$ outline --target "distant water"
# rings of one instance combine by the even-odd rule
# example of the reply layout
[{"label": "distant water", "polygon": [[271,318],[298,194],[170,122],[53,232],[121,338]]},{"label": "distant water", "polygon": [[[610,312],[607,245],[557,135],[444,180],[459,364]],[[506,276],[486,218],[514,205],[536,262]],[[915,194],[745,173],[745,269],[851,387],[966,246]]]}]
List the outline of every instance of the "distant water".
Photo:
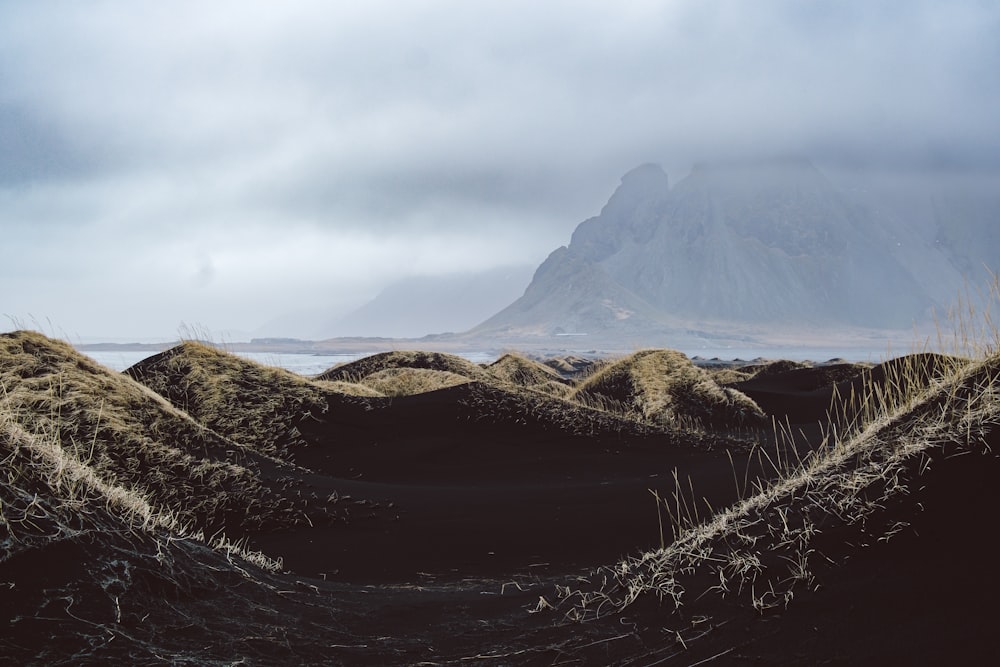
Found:
[{"label": "distant water", "polygon": [[[265,365],[283,368],[304,376],[316,375],[338,364],[354,361],[370,354],[310,354],[239,352],[233,352],[237,355]],[[156,353],[147,351],[85,351],[84,354],[101,364],[116,371],[121,371]],[[484,352],[470,352],[457,355],[475,363],[490,363],[496,359],[496,355]]]},{"label": "distant water", "polygon": [[[803,348],[789,346],[772,348],[748,348],[726,347],[681,349],[686,355],[707,360],[715,358],[728,361],[736,359],[748,361],[758,358],[821,362],[834,358],[840,358],[853,362],[880,362],[890,357],[908,353],[909,349],[890,350],[884,349],[880,350],[859,348]],[[280,367],[304,376],[316,375],[338,364],[351,362],[374,353],[344,354],[319,354],[252,352],[234,352],[239,356],[270,366]],[[116,371],[121,371],[154,354],[148,351],[88,351],[83,354]],[[478,364],[491,363],[499,356],[493,352],[461,352],[456,355]],[[592,356],[593,350],[583,351],[565,350],[561,353],[578,354],[582,356]],[[624,352],[610,356],[624,356]]]},{"label": "distant water", "polygon": [[864,362],[879,363],[889,358],[913,352],[909,349],[890,350],[886,346],[881,349],[863,348],[844,348],[792,347],[744,348],[730,347],[681,349],[687,356],[700,358],[706,360],[717,358],[724,361],[739,360],[749,361],[759,358],[771,360],[808,361],[819,363],[834,359],[843,359],[850,362]]}]

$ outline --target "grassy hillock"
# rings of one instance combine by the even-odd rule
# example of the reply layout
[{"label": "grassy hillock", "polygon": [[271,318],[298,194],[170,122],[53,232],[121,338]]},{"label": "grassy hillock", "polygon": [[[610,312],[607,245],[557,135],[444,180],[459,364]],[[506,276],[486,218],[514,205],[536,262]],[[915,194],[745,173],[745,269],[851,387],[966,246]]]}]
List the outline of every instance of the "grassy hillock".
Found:
[{"label": "grassy hillock", "polygon": [[331,381],[357,381],[375,373],[389,369],[413,368],[448,372],[473,380],[488,380],[488,375],[481,367],[459,356],[444,353],[415,351],[394,351],[376,354],[351,362],[336,366],[318,375],[316,379]]},{"label": "grassy hillock", "polygon": [[527,388],[554,382],[569,384],[559,372],[544,364],[514,353],[507,353],[485,368],[490,375],[498,381]]},{"label": "grassy hillock", "polygon": [[485,368],[494,381],[503,385],[532,390],[561,398],[568,398],[573,392],[573,381],[566,378],[560,372],[545,364],[514,353],[507,353]]},{"label": "grassy hillock", "polygon": [[248,529],[276,528],[332,518],[333,511],[321,503],[303,504],[293,501],[283,487],[284,465],[206,427],[143,385],[98,365],[68,345],[32,332],[19,332],[0,335],[0,405],[10,429],[53,465],[58,488],[78,486],[82,480],[135,494],[139,507],[148,502],[150,516],[171,516],[171,523],[212,534],[221,531],[237,535]]},{"label": "grassy hillock", "polygon": [[986,575],[995,543],[987,521],[1000,507],[995,490],[1000,464],[1000,361],[995,345],[976,355],[909,354],[876,365],[767,363],[712,373],[671,350],[648,350],[609,363],[567,359],[549,365],[511,354],[484,368],[451,355],[412,352],[375,355],[310,378],[258,364],[202,343],[186,342],[117,374],[38,332],[0,333],[0,628],[0,655],[16,664],[229,664],[239,659],[248,664],[697,664],[725,658],[767,664],[786,658],[788,641],[807,664],[859,641],[850,620],[870,608],[904,639],[904,648],[882,649],[877,636],[848,657],[857,662],[919,658],[932,632],[899,610],[914,608],[943,628],[937,662],[958,642],[958,662],[978,662],[992,641],[978,636],[984,602],[1000,592]]},{"label": "grassy hillock", "polygon": [[574,355],[563,355],[546,359],[541,362],[558,373],[563,377],[572,380],[576,380],[593,373],[598,368],[608,363],[605,359],[593,359],[585,358]]},{"label": "grassy hillock", "polygon": [[[241,660],[249,664],[282,664],[294,657],[314,665],[325,660],[331,644],[347,644],[353,637],[339,625],[357,613],[276,573],[281,563],[222,538],[207,539],[202,531],[185,529],[185,523],[198,524],[199,513],[172,504],[180,497],[147,493],[140,484],[114,483],[114,462],[99,465],[80,456],[76,447],[26,418],[26,407],[9,393],[0,406],[0,583],[3,589],[0,623],[0,663],[24,665],[193,664],[222,665]],[[4,336],[0,364],[4,371],[4,386],[13,379],[9,366],[12,346],[26,347],[42,357],[32,370],[51,380],[45,366],[57,364],[94,371],[89,362],[62,346],[31,333]],[[115,459],[114,445],[99,442],[112,434],[101,429],[93,445],[94,457]],[[169,480],[189,495],[186,501],[196,506],[203,490],[187,480],[173,477]],[[248,518],[268,516],[261,503],[248,503]],[[248,500],[210,487],[225,503]],[[81,387],[70,376],[63,384],[64,396]],[[120,392],[113,379],[104,378],[106,391]],[[73,421],[66,398],[62,404],[69,422]]]},{"label": "grassy hillock", "polygon": [[335,387],[324,387],[283,369],[265,366],[199,342],[186,342],[133,365],[125,373],[212,430],[267,455],[288,458],[292,450],[302,443],[296,424],[309,414],[321,414],[327,410],[326,394]]},{"label": "grassy hillock", "polygon": [[696,366],[682,353],[670,350],[648,350],[635,353],[600,369],[580,384],[570,397],[582,403],[601,405],[649,423],[687,427],[714,426],[736,427],[756,424],[764,422],[764,414],[752,400],[737,390],[720,386],[708,372]]},{"label": "grassy hillock", "polygon": [[424,368],[403,368],[389,368],[369,374],[359,380],[358,384],[365,386],[382,396],[409,396],[438,390],[467,383],[473,381],[466,376],[447,371]]},{"label": "grassy hillock", "polygon": [[[838,432],[831,428],[824,446],[805,458],[771,462],[781,474],[773,483],[744,486],[743,500],[719,512],[699,511],[695,490],[679,486],[660,504],[668,529],[661,548],[621,562],[590,579],[603,582],[599,587],[563,591],[571,618],[584,619],[619,612],[651,599],[666,605],[663,623],[673,629],[676,650],[718,625],[712,617],[744,607],[761,613],[790,606],[797,595],[816,590],[820,583],[816,575],[856,553],[860,545],[884,542],[905,531],[926,502],[941,501],[950,492],[944,489],[927,490],[921,479],[931,467],[946,466],[958,456],[996,456],[991,448],[1000,434],[1000,356],[993,354],[981,360],[924,354],[904,356],[870,370],[860,391],[853,395],[852,420]],[[672,651],[661,647],[658,654]]]}]

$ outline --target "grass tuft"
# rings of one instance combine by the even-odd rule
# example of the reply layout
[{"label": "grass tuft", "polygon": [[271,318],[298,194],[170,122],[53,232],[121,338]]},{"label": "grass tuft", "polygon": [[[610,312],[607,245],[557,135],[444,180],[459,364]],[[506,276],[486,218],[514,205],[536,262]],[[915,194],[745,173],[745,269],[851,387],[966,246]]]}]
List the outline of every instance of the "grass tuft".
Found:
[{"label": "grass tuft", "polygon": [[570,397],[574,400],[615,411],[647,423],[686,428],[721,427],[740,427],[765,423],[764,413],[749,397],[735,389],[720,386],[709,372],[694,365],[684,354],[671,350],[646,350],[631,355],[598,370],[581,384]]}]

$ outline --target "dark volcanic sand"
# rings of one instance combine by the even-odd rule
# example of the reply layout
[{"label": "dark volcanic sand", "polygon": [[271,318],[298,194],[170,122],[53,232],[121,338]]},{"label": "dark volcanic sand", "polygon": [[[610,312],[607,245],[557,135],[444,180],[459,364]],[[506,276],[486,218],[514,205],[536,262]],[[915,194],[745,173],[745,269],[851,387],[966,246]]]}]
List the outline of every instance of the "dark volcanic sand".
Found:
[{"label": "dark volcanic sand", "polygon": [[[674,468],[717,508],[735,499],[732,465],[723,450],[671,443],[664,438],[571,437],[537,429],[450,422],[453,399],[446,391],[395,402],[391,420],[380,414],[319,428],[310,439],[334,438],[355,443],[337,448],[336,463],[317,452],[301,454],[302,464],[332,474],[326,482],[343,491],[380,505],[351,525],[258,539],[259,546],[284,555],[290,568],[368,587],[374,630],[401,643],[421,636],[442,656],[507,655],[477,662],[491,664],[714,664],[946,664],[955,659],[970,665],[996,655],[990,629],[1000,616],[992,605],[1000,590],[989,573],[988,557],[1000,543],[989,525],[995,515],[1000,464],[995,456],[974,454],[951,458],[940,452],[917,490],[887,511],[912,523],[912,529],[855,553],[836,530],[822,537],[820,544],[839,565],[817,571],[818,591],[801,591],[788,609],[760,614],[722,599],[705,602],[724,624],[679,652],[664,635],[655,603],[642,603],[621,617],[582,625],[560,625],[559,613],[529,615],[541,595],[554,602],[553,588],[659,542],[657,509],[649,489],[670,492]],[[763,378],[743,389],[797,429],[809,430],[829,407],[833,382],[847,387],[858,368],[845,366],[790,371]],[[734,456],[738,471],[747,467],[745,453]]]},{"label": "dark volcanic sand", "polygon": [[1000,457],[1000,428],[995,428],[986,443],[995,454],[960,453],[953,449],[936,450],[916,489],[889,508],[889,516],[906,520],[912,525],[888,540],[871,539],[861,550],[850,549],[845,540],[856,541],[856,535],[834,531],[822,537],[820,549],[839,564],[817,572],[819,590],[798,592],[787,610],[772,611],[761,616],[747,609],[725,613],[725,604],[719,603],[720,616],[729,617],[727,623],[699,641],[690,643],[688,651],[662,664],[688,665],[711,659],[710,665],[975,665],[998,664],[1000,647],[996,640],[1000,580],[992,574],[992,556],[1000,546],[994,520],[1000,510]]},{"label": "dark volcanic sand", "polygon": [[[565,623],[561,611],[530,614],[541,598],[554,603],[556,586],[574,586],[578,577],[659,543],[658,511],[650,489],[670,493],[674,469],[717,509],[737,498],[732,465],[721,440],[690,442],[661,435],[568,435],[531,423],[473,421],[460,403],[461,387],[395,400],[386,410],[337,409],[329,419],[299,425],[311,446],[295,454],[317,496],[351,495],[350,522],[253,537],[250,545],[285,559],[286,575],[256,574],[262,585],[225,574],[214,587],[194,583],[182,594],[152,586],[148,608],[123,608],[116,627],[112,607],[69,606],[62,597],[45,610],[60,621],[19,619],[15,632],[13,606],[0,618],[10,622],[0,658],[30,663],[30,646],[67,644],[62,653],[96,663],[163,664],[164,646],[196,663],[229,664],[245,656],[248,664],[728,665],[993,664],[999,658],[992,630],[1000,617],[995,605],[1000,588],[991,570],[999,542],[995,531],[1000,463],[994,454],[939,452],[915,489],[886,510],[885,522],[900,517],[913,525],[890,540],[857,550],[844,544],[858,536],[831,530],[816,543],[839,564],[817,570],[818,590],[798,592],[790,607],[762,614],[709,594],[698,603],[718,627],[679,650],[664,625],[673,619],[652,600],[641,601],[621,615],[583,624]],[[851,378],[815,369],[799,369],[744,383],[741,388],[773,415],[809,432],[828,407],[833,385]],[[37,562],[4,563],[4,579],[18,582],[5,599],[25,605],[34,581],[42,591],[71,585],[122,557],[93,541],[63,546],[40,569]],[[198,552],[210,568],[226,569],[219,554]],[[750,464],[739,446],[732,457],[740,474]],[[113,632],[80,624],[79,618],[100,618]],[[995,430],[988,445],[1000,452],[1000,431]],[[82,626],[94,638],[83,643],[76,634]],[[132,580],[145,586],[138,566]]]},{"label": "dark volcanic sand", "polygon": [[525,570],[541,563],[553,568],[586,567],[607,563],[659,544],[657,504],[650,490],[665,493],[673,487],[672,471],[676,468],[717,508],[737,498],[729,458],[723,448],[689,443],[663,435],[629,436],[607,433],[594,436],[569,435],[530,424],[488,423],[465,420],[459,401],[466,389],[459,387],[395,399],[386,410],[337,409],[335,421],[301,425],[312,446],[296,454],[296,462],[318,473],[310,479],[320,495],[335,492],[373,503],[348,523],[287,534],[257,536],[255,544],[268,553],[280,553],[290,569],[345,581],[399,582],[421,573],[478,576]]}]

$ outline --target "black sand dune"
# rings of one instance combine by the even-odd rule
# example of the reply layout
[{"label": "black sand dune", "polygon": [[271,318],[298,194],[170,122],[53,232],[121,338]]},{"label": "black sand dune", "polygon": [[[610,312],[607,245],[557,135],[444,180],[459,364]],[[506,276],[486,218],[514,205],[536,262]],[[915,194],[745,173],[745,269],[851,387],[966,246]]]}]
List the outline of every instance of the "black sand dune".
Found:
[{"label": "black sand dune", "polygon": [[341,380],[352,380],[364,377],[380,371],[392,368],[412,368],[447,371],[473,379],[481,379],[486,377],[484,370],[475,364],[459,356],[440,352],[402,351],[389,352],[374,354],[356,361],[336,366],[318,375],[316,379],[332,381]]},{"label": "black sand dune", "polygon": [[[231,411],[252,414],[282,403],[282,396],[306,394],[296,406],[310,411],[284,427],[289,444],[276,444],[271,449],[286,452],[287,459],[308,470],[309,495],[348,497],[361,506],[344,526],[251,536],[251,544],[269,553],[279,549],[286,565],[301,572],[345,579],[397,579],[421,572],[497,572],[542,563],[594,564],[649,546],[659,540],[655,501],[650,492],[671,483],[675,467],[698,479],[705,477],[704,492],[716,505],[732,501],[736,489],[723,473],[731,468],[725,438],[654,427],[533,392],[518,392],[514,380],[530,385],[535,378],[552,379],[548,372],[521,361],[506,360],[500,386],[476,381],[410,396],[367,398],[326,391],[322,384],[282,376],[264,391],[250,389],[247,378],[259,372],[252,363],[186,343],[186,347],[143,362],[126,373],[153,387],[185,387],[183,397],[173,389],[165,394],[232,438],[246,437],[246,432],[227,428],[224,417]],[[419,356],[393,353],[320,378],[358,377],[360,368],[377,375],[394,369],[395,360],[412,369],[415,358],[436,373],[463,366],[448,355]],[[227,399],[208,406],[201,397],[215,398],[220,377],[230,378],[226,386],[245,388]],[[738,458],[743,455],[739,443],[729,443]],[[393,547],[405,543],[405,553]]]},{"label": "black sand dune", "polygon": [[796,424],[826,420],[833,405],[834,393],[844,386],[850,395],[850,383],[855,380],[860,384],[863,380],[862,374],[867,368],[859,364],[837,364],[829,366],[809,367],[793,367],[789,369],[773,371],[763,371],[744,381],[733,383],[732,387],[752,398],[766,413],[782,421],[787,419]]},{"label": "black sand dune", "polygon": [[923,387],[961,362],[958,358],[938,354],[922,353],[898,357],[872,367],[864,364],[836,363],[806,367],[789,364],[770,364],[756,373],[752,378],[729,385],[750,397],[769,415],[780,421],[788,421],[794,424],[811,424],[828,421],[832,413],[848,420],[858,411],[873,388],[884,388],[890,385],[904,392]]},{"label": "black sand dune", "polygon": [[29,438],[49,445],[53,452],[68,459],[56,462],[63,468],[78,466],[85,472],[96,474],[103,482],[136,492],[153,504],[155,512],[169,514],[179,525],[206,533],[236,536],[249,529],[268,530],[301,524],[335,522],[343,511],[332,502],[305,496],[296,468],[259,450],[267,448],[243,438],[240,442],[207,427],[124,375],[112,373],[79,354],[68,345],[31,332],[0,335],[2,395],[5,417]]},{"label": "black sand dune", "polygon": [[755,425],[764,421],[764,415],[756,404],[739,390],[720,386],[709,372],[696,366],[684,354],[671,350],[644,350],[606,365],[584,380],[573,394],[573,398],[582,402],[608,406],[634,418],[655,423],[683,426],[696,430],[702,427],[738,427]]},{"label": "black sand dune", "polygon": [[[997,543],[988,523],[996,508],[998,364],[929,356],[902,358],[869,370],[848,365],[760,370],[733,395],[671,354],[652,355],[660,363],[620,367],[603,379],[632,410],[602,409],[537,390],[538,381],[583,383],[514,356],[492,370],[442,356],[394,353],[317,380],[269,369],[203,345],[187,343],[115,375],[60,342],[22,332],[2,336],[0,434],[5,475],[0,478],[0,595],[4,597],[0,657],[15,664],[365,664],[628,665],[673,664],[912,664],[920,661],[982,663],[995,654],[989,557]],[[805,462],[798,465],[760,421],[737,429],[725,421],[673,424],[649,409],[682,398],[669,392],[694,385],[793,423],[825,418],[829,405],[875,426],[826,452],[808,453],[824,441],[815,431],[796,444]],[[465,376],[469,381],[419,393],[373,396],[352,389],[364,377],[406,368]],[[845,397],[885,396],[903,394],[898,411],[875,420]],[[668,367],[697,382],[675,383],[654,376]],[[197,533],[225,526],[228,546]]]},{"label": "black sand dune", "polygon": [[[910,495],[886,511],[892,517],[906,517],[911,525],[888,539],[872,536],[862,548],[842,557],[840,566],[823,568],[816,590],[803,591],[789,607],[764,623],[754,623],[752,616],[741,624],[733,623],[702,646],[692,645],[691,663],[728,650],[720,664],[828,664],[843,665],[991,664],[1000,659],[1000,648],[992,641],[997,615],[992,603],[1000,596],[1000,583],[983,572],[982,554],[1000,547],[1000,538],[991,530],[983,530],[983,520],[1000,510],[997,482],[1000,477],[1000,459],[988,451],[1000,452],[1000,429],[994,428],[984,443],[990,450],[966,452],[948,447],[930,453],[925,471]],[[855,535],[831,530],[824,540],[831,557],[855,539]]]},{"label": "black sand dune", "polygon": [[[568,385],[572,384],[555,368],[519,355],[507,353],[485,368],[495,380],[529,388],[552,382]],[[570,370],[571,375],[575,370],[567,361],[566,365]]]}]

